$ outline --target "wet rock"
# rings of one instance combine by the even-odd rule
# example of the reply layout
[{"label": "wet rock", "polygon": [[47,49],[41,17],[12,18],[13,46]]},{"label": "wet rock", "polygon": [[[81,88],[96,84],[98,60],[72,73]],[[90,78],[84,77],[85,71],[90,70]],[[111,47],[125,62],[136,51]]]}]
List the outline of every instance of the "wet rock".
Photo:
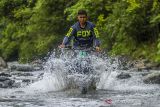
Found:
[{"label": "wet rock", "polygon": [[13,75],[20,76],[33,76],[33,74],[31,73],[17,72],[10,73]]},{"label": "wet rock", "polygon": [[117,76],[118,79],[126,79],[131,77],[132,76],[128,73],[125,73],[123,72],[118,75]]},{"label": "wet rock", "polygon": [[160,63],[153,63],[151,68],[153,69],[151,70],[160,70]]},{"label": "wet rock", "polygon": [[147,76],[149,73],[150,72],[145,72],[140,75],[144,76]]},{"label": "wet rock", "polygon": [[43,66],[34,66],[34,71],[39,71],[44,69]]},{"label": "wet rock", "polygon": [[13,85],[15,81],[13,80],[7,80],[5,81],[4,82],[4,83],[6,87],[6,88],[11,87],[13,86],[11,85]]},{"label": "wet rock", "polygon": [[5,68],[4,70],[4,67],[1,71],[5,73],[9,73],[10,71],[10,69],[9,68]]},{"label": "wet rock", "polygon": [[17,65],[11,65],[10,69],[11,67],[11,71],[15,70],[14,71],[16,70],[17,71],[33,71],[34,69],[34,67],[30,65],[21,64]]},{"label": "wet rock", "polygon": [[138,71],[144,71],[144,70],[148,71],[154,69],[156,70],[160,68],[159,64],[155,63],[153,63],[149,61],[146,59],[140,59],[142,60],[138,60],[132,61],[133,67],[138,69]]},{"label": "wet rock", "polygon": [[39,59],[32,61],[32,64],[36,66],[44,64],[43,63],[43,61]]},{"label": "wet rock", "polygon": [[16,98],[16,96],[10,96],[10,98]]},{"label": "wet rock", "polygon": [[35,71],[41,70],[44,69],[42,65],[43,65],[43,61],[38,59],[39,60],[35,60],[32,62],[31,63],[33,66]]},{"label": "wet rock", "polygon": [[2,72],[1,74],[0,72],[0,76],[11,77],[11,75],[7,73]]},{"label": "wet rock", "polygon": [[13,86],[11,87],[18,88],[21,86],[21,82],[15,82],[11,85]]},{"label": "wet rock", "polygon": [[27,82],[28,83],[32,81],[29,79],[23,79],[22,82]]},{"label": "wet rock", "polygon": [[0,81],[0,88],[11,88],[15,81],[14,80],[6,79],[7,80]]},{"label": "wet rock", "polygon": [[137,72],[138,70],[138,68],[133,68],[128,71],[130,72]]},{"label": "wet rock", "polygon": [[140,70],[141,72],[141,70],[146,68],[145,65],[144,61],[142,60],[137,60],[133,62],[134,68],[137,68],[139,72]]},{"label": "wet rock", "polygon": [[150,74],[149,74],[144,77],[143,82],[148,84],[152,83],[153,84],[160,84],[160,72],[155,72]]},{"label": "wet rock", "polygon": [[130,61],[130,57],[128,56],[123,55],[118,57],[118,62],[119,64],[118,69],[125,70],[127,70],[133,66],[129,63]]},{"label": "wet rock", "polygon": [[0,57],[0,68],[7,68],[7,63],[2,59],[4,58]]},{"label": "wet rock", "polygon": [[4,85],[1,81],[0,84],[0,88],[3,88]]},{"label": "wet rock", "polygon": [[40,73],[37,78],[40,79],[42,79],[44,74],[45,73]]},{"label": "wet rock", "polygon": [[7,80],[11,80],[7,77],[0,77],[0,82],[3,82]]}]

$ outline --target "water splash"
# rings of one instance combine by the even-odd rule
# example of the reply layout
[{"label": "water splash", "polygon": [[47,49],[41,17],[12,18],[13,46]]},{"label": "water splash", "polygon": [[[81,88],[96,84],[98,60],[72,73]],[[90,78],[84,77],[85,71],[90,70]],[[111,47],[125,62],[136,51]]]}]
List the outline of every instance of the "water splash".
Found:
[{"label": "water splash", "polygon": [[[121,70],[117,68],[119,68],[119,62],[118,58],[114,58],[108,57],[104,55],[98,55],[94,53],[90,54],[86,59],[88,60],[83,60],[79,57],[75,57],[74,53],[75,52],[66,50],[59,54],[58,52],[58,54],[54,51],[50,56],[47,61],[44,65],[44,70],[45,72],[42,79],[28,86],[31,90],[37,90],[45,92],[52,91],[57,91],[72,88],[76,88],[80,86],[91,84],[92,80],[94,80],[97,89],[118,90],[133,90],[137,89],[141,90],[146,89],[147,86],[143,84],[142,80],[138,77],[133,75],[131,79],[121,80],[117,79],[117,75],[124,71]],[[82,73],[79,73],[79,69],[80,70],[84,71],[85,69],[83,68],[87,68],[87,71],[90,71],[89,75],[86,75]],[[77,65],[80,61],[82,65]],[[138,73],[134,74],[137,75],[137,74]]]},{"label": "water splash", "polygon": [[[42,79],[30,85],[29,87],[34,90],[45,91],[55,91],[62,90],[68,88],[74,87],[81,86],[85,84],[90,84],[94,77],[95,84],[98,90],[99,89],[107,88],[105,82],[106,81],[111,81],[108,84],[112,83],[113,79],[109,78],[111,73],[117,69],[118,64],[117,60],[109,58],[101,54],[101,55],[96,54],[98,53],[92,53],[86,57],[84,58],[79,57],[75,57],[75,53],[72,51],[64,50],[60,55],[58,52],[58,54],[54,51],[48,59],[46,63],[44,65],[44,70],[45,72]],[[84,73],[85,72],[86,69],[88,73],[89,71],[89,75]],[[81,73],[78,72],[83,71],[85,71]]]},{"label": "water splash", "polygon": [[45,71],[42,79],[36,82],[31,84],[29,87],[29,88],[34,90],[46,92],[51,91],[56,91],[64,89],[66,86],[66,70],[65,63],[62,59],[56,58],[55,57],[54,52],[49,58],[45,64],[44,65],[44,71]]}]

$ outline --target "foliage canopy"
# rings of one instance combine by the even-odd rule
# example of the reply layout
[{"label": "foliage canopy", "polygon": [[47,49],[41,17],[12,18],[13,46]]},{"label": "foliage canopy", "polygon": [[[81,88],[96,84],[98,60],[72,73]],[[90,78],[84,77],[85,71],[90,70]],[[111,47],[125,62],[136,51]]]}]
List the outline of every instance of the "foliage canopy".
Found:
[{"label": "foliage canopy", "polygon": [[77,11],[80,9],[86,9],[89,14],[89,20],[95,23],[100,32],[102,44],[102,48],[106,49],[112,55],[128,55],[134,58],[146,58],[152,61],[160,62],[160,4],[159,0],[95,0],[33,0],[1,0],[0,3],[0,55],[6,59],[9,60],[14,58],[18,58],[20,62],[25,62],[33,60],[35,58],[43,57],[44,56],[61,42],[70,25],[74,23],[76,20]]}]

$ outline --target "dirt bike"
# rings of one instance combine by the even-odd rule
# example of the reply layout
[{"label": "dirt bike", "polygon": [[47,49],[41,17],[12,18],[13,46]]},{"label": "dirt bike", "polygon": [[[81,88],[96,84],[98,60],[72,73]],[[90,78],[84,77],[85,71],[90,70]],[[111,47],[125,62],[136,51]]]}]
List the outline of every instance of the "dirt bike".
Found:
[{"label": "dirt bike", "polygon": [[70,60],[66,65],[66,66],[70,66],[68,70],[68,78],[72,80],[72,82],[74,81],[78,87],[78,88],[82,94],[86,94],[89,90],[94,90],[96,89],[96,85],[94,75],[94,71],[92,63],[92,56],[94,52],[94,49],[92,48],[84,49],[86,48],[79,48],[77,49],[71,50],[69,54],[70,54],[70,56],[72,51],[72,56]]}]

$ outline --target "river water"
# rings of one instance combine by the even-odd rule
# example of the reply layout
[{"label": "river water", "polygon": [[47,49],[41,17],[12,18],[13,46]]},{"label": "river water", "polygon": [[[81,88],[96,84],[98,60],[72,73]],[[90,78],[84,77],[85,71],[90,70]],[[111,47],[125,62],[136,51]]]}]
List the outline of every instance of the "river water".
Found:
[{"label": "river water", "polygon": [[[97,79],[96,80],[96,90],[90,90],[85,94],[81,94],[80,90],[67,83],[70,81],[66,72],[72,69],[71,63],[72,65],[74,60],[71,56],[66,54],[57,58],[54,52],[52,54],[44,64],[44,70],[40,71],[33,71],[33,77],[37,76],[42,72],[45,74],[41,78],[37,78],[37,80],[33,82],[28,85],[23,85],[19,88],[14,88],[0,89],[0,107],[160,107],[160,86],[155,84],[144,84],[142,79],[145,74],[152,71],[141,71],[141,72],[126,70],[122,70],[118,68],[119,66],[118,60],[116,58],[112,58],[93,55],[90,57],[93,70],[94,70],[94,75]],[[118,79],[116,76],[122,72],[126,72],[130,74],[132,78],[124,79]],[[82,79],[76,76],[77,74],[72,73],[72,77]]]}]

